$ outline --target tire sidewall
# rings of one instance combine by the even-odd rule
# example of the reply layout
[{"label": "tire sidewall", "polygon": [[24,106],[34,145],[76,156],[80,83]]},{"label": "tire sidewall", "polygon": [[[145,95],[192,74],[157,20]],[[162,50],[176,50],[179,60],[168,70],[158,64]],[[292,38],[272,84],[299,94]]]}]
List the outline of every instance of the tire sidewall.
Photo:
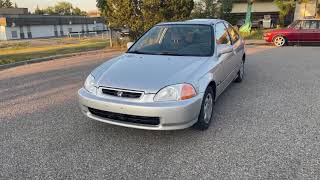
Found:
[{"label": "tire sidewall", "polygon": [[[206,90],[204,95],[203,98],[201,105],[201,108],[197,123],[195,125],[196,128],[199,129],[203,130],[207,129],[210,125],[212,121],[213,116],[213,112],[215,101],[215,97],[213,89],[210,85]],[[211,116],[209,122],[205,122],[204,117],[204,108],[205,100],[209,93],[210,93],[213,99],[211,100],[213,100]]]}]

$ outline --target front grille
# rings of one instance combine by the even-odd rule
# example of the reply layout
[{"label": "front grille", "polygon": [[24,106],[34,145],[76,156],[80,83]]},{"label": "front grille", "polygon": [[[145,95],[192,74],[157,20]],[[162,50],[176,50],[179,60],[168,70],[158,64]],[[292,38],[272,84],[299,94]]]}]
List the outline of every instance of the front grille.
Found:
[{"label": "front grille", "polygon": [[160,123],[160,118],[158,117],[153,117],[139,116],[123,114],[111,112],[105,111],[100,110],[88,107],[89,110],[91,114],[101,117],[106,118],[113,120],[121,121],[126,122],[139,124],[154,125],[159,125]]},{"label": "front grille", "polygon": [[119,97],[128,98],[140,98],[142,96],[142,92],[137,92],[122,90],[115,89],[111,89],[103,88],[102,91],[102,93],[107,95]]}]

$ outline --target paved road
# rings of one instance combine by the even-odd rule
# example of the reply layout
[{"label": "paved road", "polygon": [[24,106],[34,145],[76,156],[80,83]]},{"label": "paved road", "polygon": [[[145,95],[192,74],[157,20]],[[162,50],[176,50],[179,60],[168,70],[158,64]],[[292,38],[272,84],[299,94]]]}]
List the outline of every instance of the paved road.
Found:
[{"label": "paved road", "polygon": [[308,47],[295,47],[277,48],[264,47],[256,48],[250,47],[248,53],[245,82],[238,84],[232,84],[219,99],[215,107],[214,123],[208,130],[203,132],[191,129],[176,131],[145,131],[114,126],[90,120],[81,115],[77,105],[76,92],[81,86],[87,74],[105,58],[110,58],[118,53],[109,53],[71,58],[29,65],[0,72],[0,179],[199,179],[289,179],[320,178],[320,48]]}]

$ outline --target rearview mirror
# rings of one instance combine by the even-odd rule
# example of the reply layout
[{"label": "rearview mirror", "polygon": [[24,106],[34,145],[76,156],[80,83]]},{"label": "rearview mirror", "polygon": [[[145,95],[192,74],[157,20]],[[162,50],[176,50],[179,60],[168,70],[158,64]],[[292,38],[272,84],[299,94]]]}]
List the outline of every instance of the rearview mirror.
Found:
[{"label": "rearview mirror", "polygon": [[233,52],[233,48],[232,45],[222,44],[220,45],[218,45],[217,50],[217,54],[219,58],[221,55]]},{"label": "rearview mirror", "polygon": [[135,43],[131,42],[128,42],[127,45],[127,49],[128,49]]}]

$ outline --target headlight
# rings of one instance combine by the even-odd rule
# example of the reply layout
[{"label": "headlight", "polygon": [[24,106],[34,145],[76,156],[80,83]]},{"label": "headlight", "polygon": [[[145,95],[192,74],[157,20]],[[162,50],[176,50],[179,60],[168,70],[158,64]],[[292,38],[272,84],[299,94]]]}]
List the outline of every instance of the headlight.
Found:
[{"label": "headlight", "polygon": [[176,84],[178,85],[174,85],[168,86],[162,89],[155,95],[154,100],[155,101],[176,101],[189,99],[195,96],[196,96],[196,92],[193,86],[189,84]]},{"label": "headlight", "polygon": [[86,80],[84,84],[84,88],[91,93],[96,93],[96,87],[94,86],[95,84],[95,78],[90,74],[86,79]]}]

